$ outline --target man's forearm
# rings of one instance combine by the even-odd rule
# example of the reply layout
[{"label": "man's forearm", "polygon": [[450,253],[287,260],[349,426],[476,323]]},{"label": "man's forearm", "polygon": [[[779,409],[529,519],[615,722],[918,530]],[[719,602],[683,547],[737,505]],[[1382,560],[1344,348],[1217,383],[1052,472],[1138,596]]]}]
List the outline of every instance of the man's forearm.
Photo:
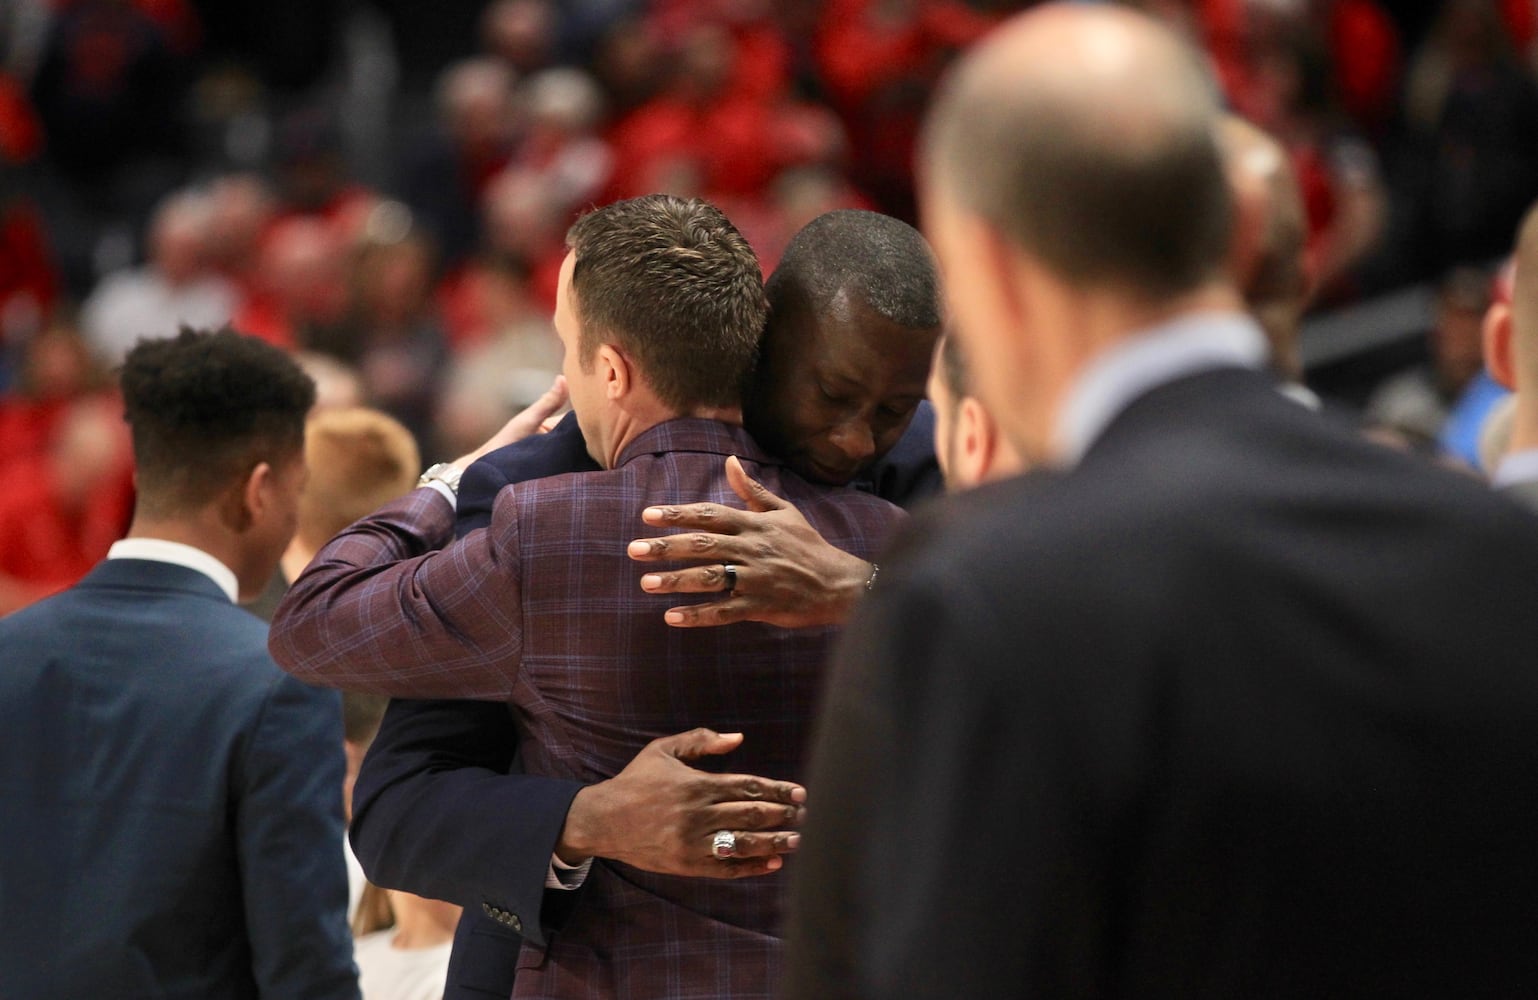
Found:
[{"label": "man's forearm", "polygon": [[[454,512],[447,500],[424,487],[351,526],[325,546],[291,588],[274,615],[268,647],[281,667],[312,684],[399,697],[505,699],[521,648],[521,614],[516,559],[491,559],[488,531],[435,552],[450,541]],[[491,587],[511,598],[490,609],[476,598]]]}]

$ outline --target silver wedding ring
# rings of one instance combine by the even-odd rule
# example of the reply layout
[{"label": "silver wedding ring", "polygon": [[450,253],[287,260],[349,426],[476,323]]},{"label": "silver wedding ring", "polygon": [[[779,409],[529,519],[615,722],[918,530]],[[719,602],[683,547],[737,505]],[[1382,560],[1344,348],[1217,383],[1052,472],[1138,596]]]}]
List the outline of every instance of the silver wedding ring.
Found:
[{"label": "silver wedding ring", "polygon": [[733,593],[737,585],[737,567],[733,564],[724,562],[722,571],[725,584],[724,590],[729,595]]},{"label": "silver wedding ring", "polygon": [[734,856],[737,838],[733,832],[724,830],[714,833],[712,840],[712,855],[719,860],[725,860]]}]

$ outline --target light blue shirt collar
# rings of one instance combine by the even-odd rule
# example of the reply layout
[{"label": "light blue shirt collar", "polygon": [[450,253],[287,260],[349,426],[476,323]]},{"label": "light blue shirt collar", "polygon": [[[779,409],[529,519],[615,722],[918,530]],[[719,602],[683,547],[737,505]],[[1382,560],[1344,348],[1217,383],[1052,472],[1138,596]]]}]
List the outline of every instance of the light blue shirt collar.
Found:
[{"label": "light blue shirt collar", "polygon": [[1538,480],[1538,449],[1529,449],[1506,455],[1500,462],[1492,479],[1492,486],[1503,487],[1519,483]]},{"label": "light blue shirt collar", "polygon": [[184,544],[161,539],[143,538],[130,538],[117,541],[109,549],[107,559],[140,559],[174,564],[202,573],[218,585],[232,603],[238,603],[238,581],[234,572],[214,556],[200,549]]},{"label": "light blue shirt collar", "polygon": [[1208,370],[1231,367],[1261,368],[1269,355],[1266,341],[1258,326],[1243,313],[1205,312],[1183,315],[1167,323],[1132,334],[1102,352],[1087,367],[1069,393],[1059,412],[1056,428],[1057,463],[1064,466],[1076,465],[1118,414],[1138,398],[1161,385]]}]

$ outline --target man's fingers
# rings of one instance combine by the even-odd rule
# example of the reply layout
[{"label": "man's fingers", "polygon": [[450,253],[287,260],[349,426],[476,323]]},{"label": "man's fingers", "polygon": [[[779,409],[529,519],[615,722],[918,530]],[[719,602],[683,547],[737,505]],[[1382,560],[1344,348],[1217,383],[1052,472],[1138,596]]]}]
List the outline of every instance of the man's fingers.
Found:
[{"label": "man's fingers", "polygon": [[806,788],[793,782],[776,780],[743,774],[712,774],[708,776],[712,786],[708,797],[722,808],[731,807],[732,813],[711,816],[715,829],[731,828],[766,829],[778,826],[795,825],[798,815],[794,810],[805,804]]},{"label": "man's fingers", "polygon": [[[727,580],[723,563],[730,560],[728,556],[720,563],[714,563],[682,570],[644,574],[639,582],[644,591],[657,594],[680,593],[719,593],[727,590]],[[736,568],[737,580],[735,586],[741,589],[743,569],[739,564]]]},{"label": "man's fingers", "polygon": [[711,502],[665,505],[648,507],[642,510],[642,520],[649,525],[681,528],[726,534],[734,534],[741,530],[746,523],[744,511]]},{"label": "man's fingers", "polygon": [[517,429],[515,433],[521,437],[540,432],[545,429],[544,424],[566,405],[568,398],[568,389],[564,375],[557,375],[549,389],[536,400],[517,414],[510,423],[515,424]]},{"label": "man's fingers", "polygon": [[[776,831],[733,831],[735,838],[731,859],[761,858],[792,853],[798,849],[802,835],[797,831],[780,830]],[[706,838],[705,848],[708,853],[712,848],[712,838]]]},{"label": "man's fingers", "polygon": [[687,732],[653,740],[649,747],[684,761],[694,760],[702,756],[725,754],[737,748],[743,741],[743,733],[719,733],[702,727]]},{"label": "man's fingers", "polygon": [[757,512],[763,512],[781,509],[790,506],[788,502],[775,495],[756,480],[748,476],[737,456],[729,456],[726,461],[726,473],[728,481],[737,495],[747,503],[748,509]]},{"label": "man's fingers", "polygon": [[699,628],[719,626],[747,620],[751,602],[746,597],[733,597],[717,601],[671,608],[664,612],[664,622],[669,626],[681,628]]},{"label": "man's fingers", "polygon": [[568,386],[564,375],[556,375],[550,388],[538,399],[524,410],[524,414],[535,419],[536,424],[542,424],[555,415],[567,403],[569,396]]},{"label": "man's fingers", "polygon": [[739,547],[732,536],[705,532],[692,532],[656,538],[633,540],[627,547],[627,555],[635,561],[654,561],[692,559],[716,559],[722,561],[739,561],[743,557],[738,554]]}]

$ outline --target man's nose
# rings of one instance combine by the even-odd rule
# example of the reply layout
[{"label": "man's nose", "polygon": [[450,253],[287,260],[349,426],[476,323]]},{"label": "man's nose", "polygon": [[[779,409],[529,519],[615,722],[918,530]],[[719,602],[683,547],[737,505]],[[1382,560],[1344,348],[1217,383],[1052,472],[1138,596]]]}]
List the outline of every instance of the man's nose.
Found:
[{"label": "man's nose", "polygon": [[863,462],[873,457],[875,450],[874,436],[869,423],[861,418],[847,421],[834,430],[832,440],[836,447],[853,462]]}]

